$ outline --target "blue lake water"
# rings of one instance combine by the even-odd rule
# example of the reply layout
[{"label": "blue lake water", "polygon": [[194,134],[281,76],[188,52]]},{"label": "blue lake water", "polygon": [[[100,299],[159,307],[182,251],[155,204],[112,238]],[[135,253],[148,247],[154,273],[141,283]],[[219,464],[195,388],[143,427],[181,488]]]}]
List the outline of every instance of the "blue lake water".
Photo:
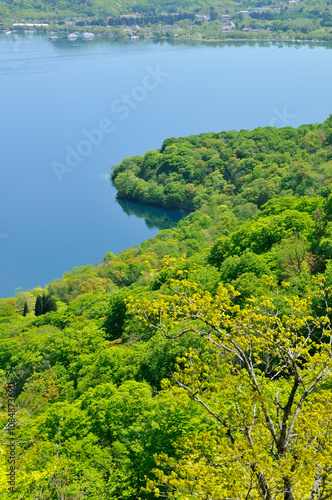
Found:
[{"label": "blue lake water", "polygon": [[[13,34],[0,37],[0,297],[13,296],[17,287],[25,289],[48,283],[76,265],[83,265],[100,261],[108,250],[116,253],[155,235],[158,230],[131,207],[127,214],[115,200],[115,190],[107,179],[111,166],[128,156],[144,154],[147,150],[160,147],[164,138],[231,129],[244,129],[267,125],[280,126],[324,121],[332,111],[332,52],[329,46],[266,44],[235,44],[169,43],[162,41],[120,41],[104,39],[51,42],[47,36]],[[182,214],[171,214],[175,221]]]}]

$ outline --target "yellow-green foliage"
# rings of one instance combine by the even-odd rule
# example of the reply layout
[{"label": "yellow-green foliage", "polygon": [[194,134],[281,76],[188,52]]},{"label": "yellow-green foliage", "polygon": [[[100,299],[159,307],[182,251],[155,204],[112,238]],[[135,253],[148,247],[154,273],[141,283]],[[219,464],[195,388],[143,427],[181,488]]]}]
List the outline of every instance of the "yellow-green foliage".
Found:
[{"label": "yellow-green foliage", "polygon": [[[320,500],[331,498],[331,361],[332,199],[330,194],[331,118],[325,124],[273,131],[269,128],[239,133],[206,134],[186,140],[165,140],[162,153],[149,152],[144,166],[155,191],[154,164],[166,155],[165,168],[177,168],[181,185],[186,175],[194,176],[184,187],[188,199],[196,192],[199,208],[170,229],[167,225],[156,237],[117,255],[108,252],[100,265],[76,268],[46,286],[46,293],[57,299],[58,309],[36,317],[33,311],[23,317],[25,301],[31,306],[42,291],[19,292],[16,298],[0,300],[0,368],[1,372],[0,495],[5,497],[8,447],[6,374],[16,379],[16,425],[15,432],[18,454],[16,465],[17,489],[13,500],[103,499],[151,499],[154,495],[177,499]],[[211,169],[204,184],[199,183],[199,171]],[[275,192],[283,195],[261,206],[262,201]],[[252,158],[248,154],[264,144],[266,149]],[[133,158],[126,165],[144,161]],[[289,151],[302,150],[295,158]]]},{"label": "yellow-green foliage", "polygon": [[[162,331],[167,338],[174,339],[191,332],[203,339],[206,345],[206,353],[202,356],[190,349],[186,355],[180,358],[173,374],[173,382],[184,394],[173,388],[169,379],[162,386],[173,393],[180,403],[196,409],[206,420],[206,429],[202,432],[180,439],[176,445],[178,459],[170,458],[163,453],[155,458],[159,468],[155,470],[157,479],[148,481],[146,490],[159,496],[162,488],[167,488],[173,498],[233,498],[310,500],[332,494],[332,469],[331,462],[332,440],[332,397],[330,392],[332,363],[330,309],[325,309],[321,316],[313,304],[317,301],[331,302],[332,287],[324,288],[324,280],[316,280],[305,298],[281,296],[248,299],[244,307],[233,303],[237,293],[232,286],[226,287],[220,284],[215,295],[199,290],[197,284],[183,279],[170,279],[164,293],[149,304],[146,300],[131,301],[130,307],[144,323]],[[276,288],[273,280],[266,277],[269,287]],[[282,285],[287,290],[288,282]]]}]

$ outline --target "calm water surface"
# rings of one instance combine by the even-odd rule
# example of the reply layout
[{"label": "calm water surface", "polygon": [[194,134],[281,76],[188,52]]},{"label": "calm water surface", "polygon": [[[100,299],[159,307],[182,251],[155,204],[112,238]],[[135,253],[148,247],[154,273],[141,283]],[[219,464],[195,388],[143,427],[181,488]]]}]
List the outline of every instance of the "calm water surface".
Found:
[{"label": "calm water surface", "polygon": [[[48,283],[76,265],[99,262],[107,251],[118,252],[155,235],[158,230],[150,220],[160,220],[160,213],[145,220],[144,211],[131,208],[125,212],[115,200],[115,190],[107,179],[111,166],[128,156],[144,154],[146,150],[160,147],[164,138],[231,129],[244,129],[267,125],[280,126],[324,121],[332,111],[332,52],[329,47],[300,45],[167,43],[158,41],[118,41],[102,39],[51,42],[46,36],[12,34],[8,36],[0,35],[0,170],[0,297],[13,296],[17,287],[25,289]],[[175,222],[182,214],[172,214]]]}]

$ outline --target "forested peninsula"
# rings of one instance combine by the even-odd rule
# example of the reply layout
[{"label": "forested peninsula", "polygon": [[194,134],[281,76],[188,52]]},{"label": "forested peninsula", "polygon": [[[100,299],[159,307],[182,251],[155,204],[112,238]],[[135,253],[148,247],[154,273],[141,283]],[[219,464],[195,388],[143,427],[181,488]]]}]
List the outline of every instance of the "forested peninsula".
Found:
[{"label": "forested peninsula", "polygon": [[210,206],[222,203],[234,206],[252,204],[259,209],[269,200],[276,197],[311,195],[315,194],[325,197],[329,195],[332,172],[327,153],[332,144],[331,130],[328,121],[320,125],[304,125],[296,129],[289,127],[282,128],[266,127],[253,130],[230,131],[217,133],[205,133],[195,136],[180,138],[169,138],[164,141],[160,150],[147,152],[144,157],[140,156],[125,159],[112,170],[112,179],[120,197],[140,202],[171,208],[182,208],[190,210],[196,210],[207,204]]},{"label": "forested peninsula", "polygon": [[4,30],[27,31],[35,30],[62,33],[79,33],[86,31],[105,36],[116,37],[164,38],[171,39],[216,40],[226,40],[243,39],[248,40],[315,41],[332,41],[332,3],[321,0],[270,0],[266,2],[254,0],[208,0],[203,2],[195,0],[166,1],[144,0],[135,1],[121,0],[111,3],[105,0],[74,1],[62,0],[49,1],[45,0],[1,0],[0,5],[0,25]]},{"label": "forested peninsula", "polygon": [[[332,497],[332,350],[331,345],[332,273],[332,115],[323,123],[291,127],[219,132],[165,140],[160,150],[147,152],[144,157],[129,157],[113,168],[112,178],[121,198],[167,207],[188,209],[188,214],[175,227],[161,230],[155,237],[117,255],[108,252],[100,265],[75,268],[46,287],[18,293],[15,298],[0,299],[0,374],[1,380],[0,495],[13,499],[151,499],[161,497],[176,500],[212,499],[245,500],[324,500]],[[6,411],[9,398],[14,409],[10,422]]]}]

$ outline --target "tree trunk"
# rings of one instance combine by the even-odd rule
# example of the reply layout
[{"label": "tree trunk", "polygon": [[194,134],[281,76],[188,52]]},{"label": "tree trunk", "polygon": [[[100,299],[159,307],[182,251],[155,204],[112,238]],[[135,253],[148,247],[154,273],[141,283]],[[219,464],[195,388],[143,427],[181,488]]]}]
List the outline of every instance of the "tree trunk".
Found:
[{"label": "tree trunk", "polygon": [[257,471],[256,464],[251,464],[251,468],[257,477],[258,482],[261,494],[263,500],[273,500],[273,498],[271,494],[265,478],[264,473],[260,473]]},{"label": "tree trunk", "polygon": [[294,500],[294,496],[293,496],[291,480],[290,479],[285,477],[284,479],[283,477],[284,483],[284,488],[285,486],[284,495],[284,500]]}]

